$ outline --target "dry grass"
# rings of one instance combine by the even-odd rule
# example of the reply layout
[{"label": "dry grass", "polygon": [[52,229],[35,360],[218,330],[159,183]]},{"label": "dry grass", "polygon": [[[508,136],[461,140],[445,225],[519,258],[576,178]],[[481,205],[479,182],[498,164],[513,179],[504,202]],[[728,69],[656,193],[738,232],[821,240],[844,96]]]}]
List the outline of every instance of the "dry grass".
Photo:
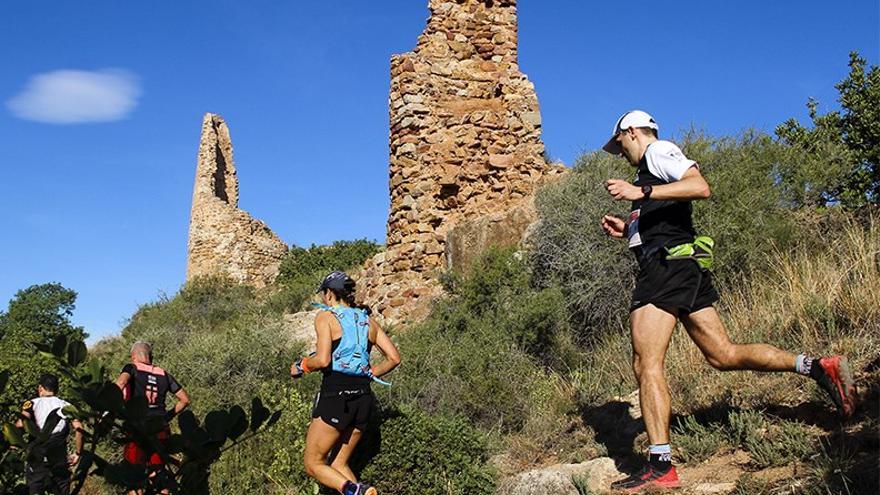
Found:
[{"label": "dry grass", "polygon": [[[753,275],[751,279],[724,293],[720,310],[727,330],[735,342],[764,342],[796,353],[805,352],[811,355],[844,354],[848,357],[854,370],[860,370],[877,357],[880,346],[880,226],[873,221],[864,227],[848,221],[834,238],[826,240],[821,251],[802,249],[776,255],[767,272]],[[684,332],[677,332],[668,356],[667,367],[677,409],[708,407],[726,396],[733,405],[752,406],[769,403],[790,404],[802,401],[813,393],[811,382],[792,374],[722,373],[712,370]]]},{"label": "dry grass", "polygon": [[[805,352],[812,355],[841,354],[847,355],[854,370],[859,370],[878,357],[880,345],[880,225],[875,219],[862,225],[848,220],[823,242],[810,241],[814,248],[777,253],[768,270],[722,292],[720,314],[733,341],[742,343],[759,342],[771,344],[795,353]],[[673,337],[666,364],[675,410],[683,413],[711,407],[721,402],[736,406],[753,407],[764,404],[795,404],[810,398],[815,392],[812,382],[790,373],[717,372],[709,366],[700,352],[683,331],[677,331]],[[596,404],[618,395],[624,395],[636,388],[630,369],[631,351],[626,327],[596,343],[586,366],[572,375],[582,404]]]}]

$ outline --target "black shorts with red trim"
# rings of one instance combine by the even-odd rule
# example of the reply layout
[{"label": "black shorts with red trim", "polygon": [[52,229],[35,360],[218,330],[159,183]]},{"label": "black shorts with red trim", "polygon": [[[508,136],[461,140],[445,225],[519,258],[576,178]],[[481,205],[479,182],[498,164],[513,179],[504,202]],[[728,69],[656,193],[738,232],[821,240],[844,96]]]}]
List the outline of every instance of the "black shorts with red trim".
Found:
[{"label": "black shorts with red trim", "polygon": [[368,389],[354,389],[350,390],[327,391],[323,390],[317,393],[311,416],[315,418],[320,418],[327,424],[341,431],[345,430],[351,427],[361,430],[365,429],[372,413],[375,402],[372,392]]},{"label": "black shorts with red trim", "polygon": [[648,304],[652,304],[665,310],[677,313],[691,313],[711,306],[720,299],[713,285],[711,272],[704,270],[692,259],[666,260],[662,253],[640,263],[640,267],[632,297],[630,312]]},{"label": "black shorts with red trim", "polygon": [[[165,463],[157,452],[147,446],[140,445],[135,442],[130,442],[125,445],[124,452],[124,459],[131,464],[143,466],[163,466]],[[156,438],[161,445],[166,446],[170,435],[170,431],[166,425],[166,429],[157,433]]]}]

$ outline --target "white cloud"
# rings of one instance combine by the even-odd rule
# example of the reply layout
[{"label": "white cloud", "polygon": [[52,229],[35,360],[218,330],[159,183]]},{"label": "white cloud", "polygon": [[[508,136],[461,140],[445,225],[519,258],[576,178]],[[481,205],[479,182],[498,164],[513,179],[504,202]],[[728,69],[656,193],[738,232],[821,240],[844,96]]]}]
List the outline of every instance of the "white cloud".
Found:
[{"label": "white cloud", "polygon": [[116,69],[107,69],[98,71],[61,70],[35,75],[28,82],[22,92],[7,101],[6,105],[13,114],[22,119],[55,124],[70,124],[94,122],[109,122],[123,119],[134,110],[141,92],[136,75],[128,71]]}]

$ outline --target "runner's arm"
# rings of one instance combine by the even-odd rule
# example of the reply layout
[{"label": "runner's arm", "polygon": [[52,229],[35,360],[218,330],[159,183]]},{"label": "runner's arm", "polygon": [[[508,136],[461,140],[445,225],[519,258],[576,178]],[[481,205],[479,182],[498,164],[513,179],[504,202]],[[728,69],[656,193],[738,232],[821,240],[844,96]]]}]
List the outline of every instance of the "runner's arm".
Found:
[{"label": "runner's arm", "polygon": [[316,351],[315,355],[303,358],[301,363],[304,370],[311,371],[330,366],[331,360],[332,336],[331,323],[335,318],[329,311],[322,311],[316,316],[315,323],[315,328],[317,336]]},{"label": "runner's arm", "polygon": [[188,407],[190,403],[190,399],[185,389],[181,388],[174,393],[174,396],[178,399],[173,409],[172,410],[173,412],[170,419],[176,416]]},{"label": "runner's arm", "polygon": [[131,378],[130,374],[126,372],[122,372],[119,376],[115,382],[118,387],[123,391]]},{"label": "runner's arm", "polygon": [[[701,174],[698,167],[692,165],[683,175],[679,181],[653,186],[651,195],[651,199],[660,200],[687,200],[708,199],[711,194],[710,187]],[[606,182],[606,188],[614,200],[624,200],[635,201],[643,198],[644,194],[640,187],[620,179],[611,179]]]},{"label": "runner's arm", "polygon": [[706,199],[710,197],[711,193],[710,187],[700,172],[698,166],[691,166],[684,174],[680,180],[666,184],[654,186],[652,191],[651,198],[657,200],[693,200]]},{"label": "runner's arm", "polygon": [[625,237],[627,227],[625,221],[615,216],[609,215],[604,215],[601,221],[601,226],[607,235],[614,238],[621,238]]},{"label": "runner's arm", "polygon": [[75,419],[70,421],[75,433],[75,449],[74,458],[71,462],[71,464],[76,464],[78,461],[80,455],[82,454],[84,446],[84,439],[83,428],[82,423],[78,420]]},{"label": "runner's arm", "polygon": [[[21,416],[27,419],[32,419],[32,414],[26,409],[21,411]],[[20,418],[16,420],[15,426],[20,429],[24,427],[24,423],[22,418],[20,416]]]},{"label": "runner's arm", "polygon": [[400,356],[397,348],[378,323],[370,318],[370,340],[378,347],[385,358],[384,361],[372,367],[372,372],[375,377],[380,377],[390,372],[400,364]]}]

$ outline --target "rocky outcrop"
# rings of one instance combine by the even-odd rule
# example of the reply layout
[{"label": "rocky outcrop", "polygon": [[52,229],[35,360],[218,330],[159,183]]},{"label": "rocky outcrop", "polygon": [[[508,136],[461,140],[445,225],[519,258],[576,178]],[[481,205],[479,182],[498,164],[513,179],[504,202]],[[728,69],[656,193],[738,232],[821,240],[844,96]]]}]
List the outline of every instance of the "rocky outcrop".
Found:
[{"label": "rocky outcrop", "polygon": [[228,127],[221,116],[208,113],[204,116],[195,178],[189,234],[187,268],[187,281],[198,276],[219,274],[227,276],[238,282],[260,287],[266,286],[274,281],[282,259],[287,251],[287,246],[263,222],[256,220],[237,207],[239,190]]},{"label": "rocky outcrop", "polygon": [[467,273],[478,259],[481,254],[491,247],[503,247],[522,246],[528,231],[539,220],[532,198],[506,211],[486,215],[461,222],[450,230],[447,236],[445,248],[446,270],[458,273]]},{"label": "rocky outcrop", "polygon": [[612,482],[625,476],[616,469],[614,460],[604,457],[577,464],[561,464],[525,472],[504,480],[499,485],[496,491],[496,495],[545,495],[549,494],[560,495],[580,495],[581,493],[576,486],[575,481],[585,483],[589,489],[589,493],[606,493]]},{"label": "rocky outcrop", "polygon": [[284,314],[282,326],[284,335],[292,342],[299,342],[303,344],[307,350],[311,350],[315,348],[317,341],[317,336],[314,323],[316,317],[320,310],[316,309],[315,310],[303,311],[291,314]]},{"label": "rocky outcrop", "polygon": [[515,0],[429,0],[430,17],[414,51],[391,58],[390,124],[390,159],[389,180],[391,207],[387,226],[386,251],[368,262],[359,290],[366,301],[393,323],[416,319],[425,312],[430,299],[441,291],[435,278],[443,268],[448,232],[460,222],[483,215],[505,211],[527,199],[545,177],[560,173],[563,168],[546,163],[541,136],[541,118],[534,86],[519,69],[517,58],[517,13]]}]

